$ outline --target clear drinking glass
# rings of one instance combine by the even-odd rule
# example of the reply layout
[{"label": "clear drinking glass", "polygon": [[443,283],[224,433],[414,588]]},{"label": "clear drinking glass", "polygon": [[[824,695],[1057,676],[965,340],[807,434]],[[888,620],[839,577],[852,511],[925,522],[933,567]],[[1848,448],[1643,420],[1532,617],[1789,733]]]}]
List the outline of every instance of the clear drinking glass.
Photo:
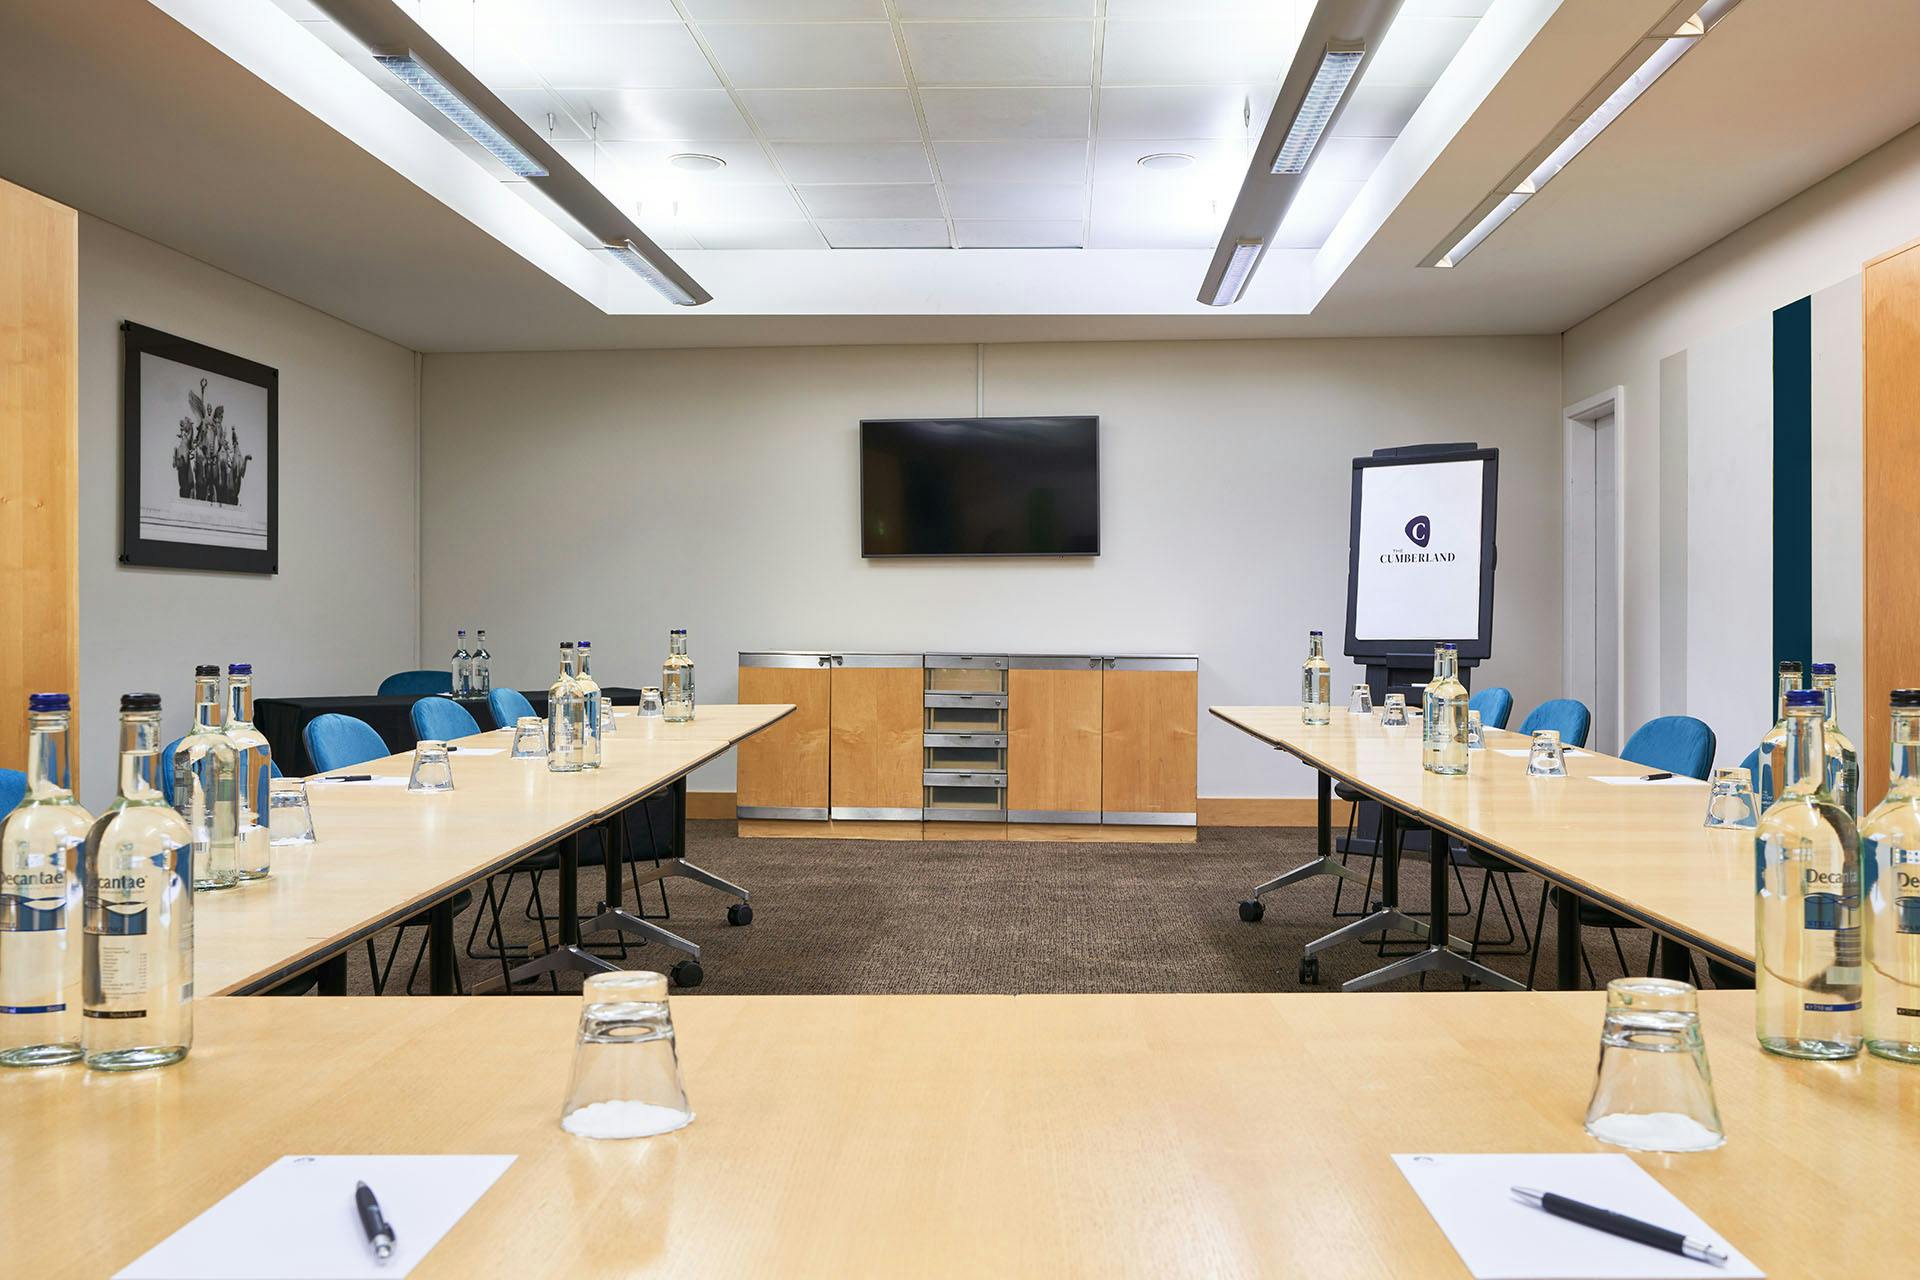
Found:
[{"label": "clear drinking glass", "polygon": [[317,841],[306,785],[302,779],[276,778],[269,781],[268,803],[270,839],[273,846],[312,844]]},{"label": "clear drinking glass", "polygon": [[661,690],[657,687],[648,686],[642,688],[636,714],[642,718],[659,718],[663,716],[663,700]]},{"label": "clear drinking glass", "polygon": [[1712,774],[1710,791],[1704,826],[1708,828],[1726,828],[1755,829],[1758,819],[1757,799],[1751,784],[1749,771],[1743,767],[1715,769]]},{"label": "clear drinking glass", "polygon": [[601,726],[603,734],[613,734],[617,732],[617,723],[618,716],[613,700],[603,692],[601,698]]},{"label": "clear drinking glass", "polygon": [[655,971],[622,971],[591,975],[583,985],[583,1005],[571,1083],[562,1111],[562,1128],[576,1136],[599,1139],[650,1137],[680,1129],[695,1119],[681,1082],[665,977]]},{"label": "clear drinking glass", "polygon": [[546,759],[546,731],[543,719],[536,716],[526,716],[517,718],[510,757],[516,759]]},{"label": "clear drinking glass", "polygon": [[1715,1100],[1694,987],[1685,982],[1649,977],[1628,977],[1609,982],[1595,1086],[1584,1125],[1591,1136],[1604,1142],[1634,1150],[1676,1152],[1710,1150],[1724,1144],[1725,1136]]},{"label": "clear drinking glass", "polygon": [[1485,745],[1484,736],[1484,729],[1480,713],[1469,709],[1468,716],[1468,732],[1467,745],[1469,750],[1483,749]]},{"label": "clear drinking glass", "polygon": [[408,787],[411,792],[446,792],[455,789],[449,755],[445,742],[421,739],[416,745],[415,757]]},{"label": "clear drinking glass", "polygon": [[1528,775],[1534,777],[1567,777],[1562,743],[1557,730],[1543,729],[1534,731],[1532,736],[1527,771]]},{"label": "clear drinking glass", "polygon": [[1386,695],[1381,716],[1381,725],[1392,726],[1405,726],[1408,722],[1406,699],[1403,694],[1395,693]]},{"label": "clear drinking glass", "polygon": [[1355,684],[1350,692],[1348,714],[1354,716],[1367,716],[1372,714],[1373,708],[1369,686],[1365,684]]}]

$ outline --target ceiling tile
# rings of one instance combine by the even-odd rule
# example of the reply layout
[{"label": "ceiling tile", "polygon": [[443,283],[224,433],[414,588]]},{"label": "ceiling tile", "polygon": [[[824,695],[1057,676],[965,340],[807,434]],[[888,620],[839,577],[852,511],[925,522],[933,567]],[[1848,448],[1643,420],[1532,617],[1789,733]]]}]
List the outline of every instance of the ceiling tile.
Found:
[{"label": "ceiling tile", "polygon": [[1393,143],[1394,139],[1371,137],[1327,137],[1312,160],[1311,171],[1312,176],[1349,181],[1363,181],[1370,177]]},{"label": "ceiling tile", "polygon": [[[499,97],[523,120],[552,141],[581,140],[587,137],[586,131],[573,121],[565,101],[541,89],[497,90]],[[549,114],[552,118],[552,126],[549,130]]]},{"label": "ceiling tile", "polygon": [[1327,179],[1319,175],[1308,174],[1271,242],[1273,248],[1318,248],[1323,245],[1336,224],[1363,186],[1364,182]]},{"label": "ceiling tile", "polygon": [[599,137],[603,140],[679,139],[750,139],[753,133],[725,90],[719,88],[704,90],[568,90],[561,94],[584,123],[592,112],[598,114]]},{"label": "ceiling tile", "polygon": [[536,24],[502,25],[499,30],[520,60],[555,88],[718,88],[718,81],[687,27],[675,23]]},{"label": "ceiling tile", "polygon": [[920,20],[1019,18],[1092,18],[1095,14],[1095,0],[895,0],[895,8],[903,21]]},{"label": "ceiling tile", "polygon": [[1412,17],[1402,13],[1394,22],[1364,73],[1365,82],[1377,85],[1408,84],[1430,86],[1436,82],[1477,25],[1478,19],[1470,16]]},{"label": "ceiling tile", "polygon": [[931,138],[1057,138],[1086,139],[1090,129],[1092,91],[1087,88],[991,88],[931,87],[922,89],[920,96]]},{"label": "ceiling tile", "polygon": [[827,247],[825,240],[811,222],[803,220],[783,220],[779,221],[733,221],[693,224],[692,230],[701,248],[746,250],[759,249],[823,249]]},{"label": "ceiling tile", "polygon": [[704,24],[700,29],[728,80],[735,88],[831,88],[905,85],[905,79],[891,28],[887,23],[779,23]]},{"label": "ceiling tile", "polygon": [[955,222],[955,235],[960,248],[1079,248],[1085,241],[1083,221],[1076,218],[1071,220],[961,221]]},{"label": "ceiling tile", "polygon": [[478,22],[553,23],[682,22],[672,0],[454,0],[455,6],[471,15],[470,19]]},{"label": "ceiling tile", "polygon": [[1084,215],[1088,197],[1087,188],[1079,185],[1006,183],[946,185],[945,190],[949,211],[955,219],[985,220],[1078,219]]},{"label": "ceiling tile", "polygon": [[882,142],[830,143],[787,142],[772,144],[781,165],[794,183],[926,183],[932,177],[924,146],[918,142]]},{"label": "ceiling tile", "polygon": [[1195,21],[1253,17],[1291,21],[1302,27],[1316,0],[1107,0],[1107,16],[1111,19],[1175,19]]},{"label": "ceiling tile", "polygon": [[[601,143],[601,149],[644,182],[668,181],[687,186],[706,186],[781,183],[782,177],[760,145],[755,141],[673,140],[621,141]],[[725,162],[725,167],[715,170],[691,172],[674,168],[670,162],[670,156],[683,152],[694,152],[716,156]]]},{"label": "ceiling tile", "polygon": [[777,21],[887,21],[884,0],[683,0],[689,15],[696,21],[721,20]]},{"label": "ceiling tile", "polygon": [[[1094,181],[1140,181],[1189,187],[1205,186],[1210,189],[1223,181],[1237,189],[1244,176],[1251,154],[1251,144],[1239,139],[1188,139],[1122,140],[1104,139],[1095,144]],[[1137,162],[1145,155],[1168,152],[1193,156],[1196,164],[1184,170],[1160,171],[1142,169]]]},{"label": "ceiling tile", "polygon": [[1215,199],[1181,185],[1127,182],[1094,184],[1088,247],[1113,248],[1155,248],[1212,247],[1231,207],[1231,192],[1223,199]]},{"label": "ceiling tile", "polygon": [[1397,137],[1426,96],[1428,86],[1379,85],[1365,79],[1353,90],[1329,136],[1334,137]]},{"label": "ceiling tile", "polygon": [[[769,221],[804,219],[807,215],[790,188],[784,185],[729,183],[710,185],[698,184],[698,175],[681,175],[696,179],[692,182],[667,184],[667,191],[653,198],[668,201],[677,207],[680,218],[703,224],[726,220]],[[649,202],[642,199],[643,211]]]},{"label": "ceiling tile", "polygon": [[915,220],[821,220],[816,224],[833,248],[946,248],[950,245],[946,222],[937,219]]},{"label": "ceiling tile", "polygon": [[1453,16],[1469,16],[1477,18],[1483,16],[1491,6],[1493,0],[1404,0],[1402,7],[1396,18],[1396,22],[1412,17]]},{"label": "ceiling tile", "polygon": [[1100,90],[1098,127],[1101,138],[1240,138],[1258,135],[1264,125],[1277,92],[1272,85],[1224,85],[1212,86],[1104,87]]},{"label": "ceiling tile", "polygon": [[935,141],[933,145],[944,183],[1034,182],[1078,185],[1086,180],[1087,150],[1085,143],[1065,141]]},{"label": "ceiling tile", "polygon": [[809,214],[820,219],[859,219],[874,218],[903,219],[944,218],[935,187],[929,184],[893,184],[877,185],[843,184],[799,187],[799,194]]},{"label": "ceiling tile", "polygon": [[903,28],[916,82],[923,84],[1043,85],[1091,85],[1093,24],[1085,21],[1030,21],[1012,22],[904,22]]},{"label": "ceiling tile", "polygon": [[740,94],[763,136],[774,139],[795,140],[845,141],[875,139],[918,139],[919,121],[908,89],[844,89],[747,90]]},{"label": "ceiling tile", "polygon": [[1211,21],[1117,21],[1108,19],[1102,59],[1102,84],[1225,84],[1275,82],[1285,77],[1299,41],[1300,26],[1287,20]]}]

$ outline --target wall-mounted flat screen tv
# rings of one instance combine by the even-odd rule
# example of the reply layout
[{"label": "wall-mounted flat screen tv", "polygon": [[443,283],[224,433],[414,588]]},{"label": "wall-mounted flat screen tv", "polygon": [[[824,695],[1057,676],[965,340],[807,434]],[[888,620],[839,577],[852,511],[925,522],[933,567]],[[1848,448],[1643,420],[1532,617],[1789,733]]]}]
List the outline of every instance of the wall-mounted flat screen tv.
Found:
[{"label": "wall-mounted flat screen tv", "polygon": [[1090,556],[1099,554],[1098,420],[1095,416],[866,420],[861,423],[862,552],[865,557],[1004,556]]}]

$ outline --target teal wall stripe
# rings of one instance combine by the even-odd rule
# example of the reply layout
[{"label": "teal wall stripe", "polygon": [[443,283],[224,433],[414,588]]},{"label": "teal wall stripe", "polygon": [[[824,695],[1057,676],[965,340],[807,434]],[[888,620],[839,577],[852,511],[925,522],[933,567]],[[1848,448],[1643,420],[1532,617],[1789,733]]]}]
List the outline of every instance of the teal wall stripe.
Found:
[{"label": "teal wall stripe", "polygon": [[[1806,664],[1812,660],[1812,540],[1809,522],[1812,516],[1812,386],[1811,297],[1805,297],[1773,311],[1773,507],[1772,516],[1773,650],[1775,661],[1794,659]],[[1775,696],[1771,671],[1767,675],[1769,700]]]}]

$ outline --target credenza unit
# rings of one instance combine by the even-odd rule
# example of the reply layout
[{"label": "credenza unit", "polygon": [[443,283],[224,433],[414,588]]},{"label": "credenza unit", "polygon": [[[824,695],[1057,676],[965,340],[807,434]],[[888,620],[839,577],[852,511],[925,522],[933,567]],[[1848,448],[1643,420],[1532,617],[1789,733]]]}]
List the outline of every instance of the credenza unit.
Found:
[{"label": "credenza unit", "polygon": [[743,702],[791,702],[797,712],[740,746],[736,811],[742,836],[828,836],[897,839],[1141,840],[1192,841],[1197,811],[1197,658],[1189,655],[1099,655],[765,651],[739,654],[739,696]]}]

